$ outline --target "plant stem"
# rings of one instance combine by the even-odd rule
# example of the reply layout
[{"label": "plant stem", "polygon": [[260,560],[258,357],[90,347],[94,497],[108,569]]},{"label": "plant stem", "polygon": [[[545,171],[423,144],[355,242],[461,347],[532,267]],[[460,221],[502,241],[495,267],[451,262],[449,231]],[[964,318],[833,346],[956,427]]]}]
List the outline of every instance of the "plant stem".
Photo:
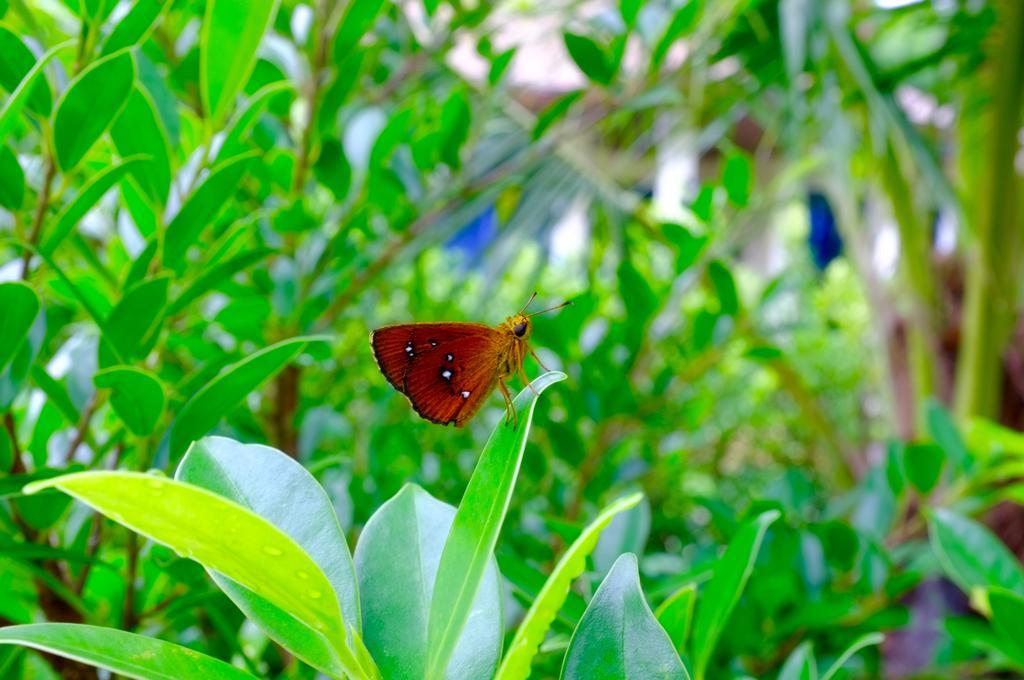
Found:
[{"label": "plant stem", "polygon": [[981,115],[965,123],[962,164],[968,166],[978,147],[970,141],[987,142],[988,150],[983,167],[963,167],[964,175],[969,180],[967,194],[978,198],[968,202],[968,218],[973,224],[974,241],[971,247],[966,282],[966,300],[961,323],[964,339],[957,370],[956,414],[961,418],[973,415],[993,418],[997,415],[1003,353],[1015,318],[1022,250],[1020,196],[1024,186],[1015,170],[1018,131],[1021,127],[1024,102],[1024,2],[1009,0],[997,5],[999,41],[992,48],[993,93],[975,92],[976,97],[992,97],[993,103],[980,108]]},{"label": "plant stem", "polygon": [[[37,245],[41,234],[42,224],[50,203],[52,185],[56,172],[55,160],[52,153],[48,150],[45,156],[44,165],[44,176],[29,236],[29,243],[33,246]],[[29,272],[32,254],[31,250],[25,249],[23,256],[21,278],[27,280]]]}]

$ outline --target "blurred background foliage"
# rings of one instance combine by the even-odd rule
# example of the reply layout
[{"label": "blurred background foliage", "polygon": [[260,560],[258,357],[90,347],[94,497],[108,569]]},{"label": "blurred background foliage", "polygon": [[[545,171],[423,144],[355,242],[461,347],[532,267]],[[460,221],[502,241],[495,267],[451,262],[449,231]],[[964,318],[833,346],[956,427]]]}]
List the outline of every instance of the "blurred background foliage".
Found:
[{"label": "blurred background foliage", "polygon": [[[85,620],[178,641],[272,676],[312,676],[244,619],[195,564],[139,539],[59,495],[19,496],[23,483],[74,468],[173,469],[190,438],[210,431],[275,446],[299,459],[327,488],[351,539],[380,505],[409,481],[457,504],[486,434],[504,416],[496,397],[465,430],[420,421],[377,371],[367,341],[369,330],[388,323],[443,320],[499,323],[537,290],[546,304],[572,298],[574,306],[537,320],[533,342],[545,364],[571,376],[542,400],[498,554],[513,625],[567,539],[607,501],[638,488],[648,499],[605,532],[589,573],[594,586],[622,551],[635,551],[652,606],[707,577],[711,564],[744,519],[773,507],[784,513],[768,532],[746,590],[708,667],[707,677],[775,677],[809,649],[828,663],[862,634],[882,631],[888,639],[847,666],[852,677],[986,677],[1024,671],[1024,653],[1010,632],[1024,626],[1024,485],[1024,362],[1021,119],[1024,96],[1024,5],[1016,0],[731,0],[294,2],[276,4],[253,66],[235,64],[238,85],[211,101],[204,41],[231,55],[233,37],[206,34],[200,0],[0,0],[0,280],[28,283],[39,312],[18,285],[4,284],[0,362],[0,621]],[[258,367],[205,406],[207,423],[185,427],[182,407],[219,373],[272,344],[318,333],[331,338]],[[0,676],[31,677],[89,672],[34,653],[2,649]],[[537,677],[553,676],[585,602],[577,596],[564,606]],[[48,50],[61,46],[20,98],[17,86]],[[992,608],[988,596],[1002,587],[1016,605]]]}]

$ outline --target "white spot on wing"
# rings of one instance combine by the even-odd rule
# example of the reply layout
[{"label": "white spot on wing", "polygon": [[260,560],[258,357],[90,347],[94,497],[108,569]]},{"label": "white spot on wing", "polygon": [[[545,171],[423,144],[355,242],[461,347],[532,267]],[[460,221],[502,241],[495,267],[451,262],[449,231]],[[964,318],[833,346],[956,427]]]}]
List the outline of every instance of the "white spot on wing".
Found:
[{"label": "white spot on wing", "polygon": [[446,355],[446,359],[450,362],[451,361],[453,361],[453,354],[449,353]]},{"label": "white spot on wing", "polygon": [[470,391],[465,391],[465,390],[461,392],[461,395],[465,400],[466,398],[467,400],[471,393]]},{"label": "white spot on wing", "polygon": [[446,380],[450,380],[452,373],[450,370],[445,369],[441,374],[444,379]]}]

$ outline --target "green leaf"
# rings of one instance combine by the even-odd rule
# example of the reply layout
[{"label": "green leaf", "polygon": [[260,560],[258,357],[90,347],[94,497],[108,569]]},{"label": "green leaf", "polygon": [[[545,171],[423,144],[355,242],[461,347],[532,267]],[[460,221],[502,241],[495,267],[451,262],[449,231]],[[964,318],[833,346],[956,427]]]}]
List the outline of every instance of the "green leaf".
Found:
[{"label": "green leaf", "polygon": [[256,63],[257,49],[274,16],[278,4],[276,0],[209,0],[206,4],[206,11],[200,35],[200,85],[204,110],[216,130],[233,107],[235,98],[247,81]]},{"label": "green leaf", "polygon": [[143,43],[152,31],[157,19],[170,4],[172,0],[136,0],[129,11],[118,23],[104,42],[101,51],[101,57],[128,47]]},{"label": "green leaf", "polygon": [[641,590],[635,554],[625,554],[618,559],[599,587],[574,633],[565,657],[561,678],[571,680],[689,679],[689,675],[671,641],[654,616]]},{"label": "green leaf", "polygon": [[821,680],[831,680],[845,665],[855,654],[866,647],[881,644],[884,640],[884,636],[880,633],[869,633],[859,638],[853,643],[841,654],[827,671],[821,676]]},{"label": "green leaf", "polygon": [[65,174],[75,168],[99,139],[116,120],[131,93],[135,78],[135,64],[130,51],[124,50],[97,60],[72,80],[56,107],[53,124],[54,149],[58,166]]},{"label": "green leaf", "polygon": [[183,451],[193,441],[206,434],[217,422],[246,396],[272,377],[300,354],[309,342],[325,341],[323,337],[307,336],[286,340],[263,349],[228,367],[196,393],[180,410],[172,426],[170,437],[170,450],[172,457]]},{"label": "green leaf", "polygon": [[26,339],[40,309],[39,299],[30,286],[20,282],[0,283],[0,373],[4,370],[14,357]]},{"label": "green leaf", "polygon": [[818,680],[817,666],[811,642],[805,641],[796,647],[784,663],[778,675],[778,680]]},{"label": "green leaf", "polygon": [[728,157],[725,161],[722,172],[722,182],[729,200],[733,204],[740,207],[746,206],[749,202],[753,181],[753,174],[750,160],[745,154],[737,153]]},{"label": "green leaf", "polygon": [[[36,63],[35,55],[24,43],[19,36],[4,26],[0,25],[0,54],[4,55],[0,62],[0,87],[9,92],[14,92],[20,83]],[[33,112],[42,117],[48,117],[52,108],[52,96],[48,82],[44,79],[35,83],[28,94],[27,107]]]},{"label": "green leaf", "polygon": [[[106,320],[106,331],[104,339],[113,344],[117,356],[126,362],[144,358],[151,350],[156,340],[165,315],[165,310],[167,305],[170,276],[160,276],[142,282],[129,289],[111,311]],[[105,357],[101,363],[105,366],[112,362]]]},{"label": "green leaf", "polygon": [[149,474],[119,471],[93,471],[72,474],[33,483],[25,491],[31,494],[48,488],[57,488],[89,505],[113,520],[152,540],[164,545],[210,569],[221,572],[335,641],[344,640],[345,630],[336,598],[330,596],[332,586],[320,568],[294,540],[271,523],[248,509],[202,488]]},{"label": "green leaf", "polygon": [[697,583],[690,583],[677,590],[660,605],[655,612],[656,617],[674,643],[678,652],[685,650],[692,622],[694,609],[696,601]]},{"label": "green leaf", "polygon": [[557,98],[539,114],[532,132],[532,137],[535,141],[540,138],[546,130],[563,118],[571,108],[584,94],[585,90],[573,90]]},{"label": "green leaf", "polygon": [[333,57],[335,62],[339,63],[346,59],[373,24],[381,10],[385,5],[384,0],[363,0],[359,2],[352,2],[347,5],[336,35],[333,48]]},{"label": "green leaf", "polygon": [[249,99],[246,106],[234,119],[216,156],[218,162],[243,153],[246,149],[246,139],[260,117],[273,100],[294,89],[290,82],[284,81],[278,81],[266,85],[252,95]]},{"label": "green leaf", "polygon": [[608,506],[585,528],[561,557],[542,588],[532,602],[508,647],[495,680],[525,680],[529,675],[532,660],[568,595],[573,582],[585,569],[587,556],[594,551],[601,533],[621,513],[637,506],[644,497],[639,493],[617,500]]},{"label": "green leaf", "polygon": [[905,446],[903,454],[906,477],[915,488],[922,494],[927,494],[934,488],[940,477],[944,461],[944,455],[942,449],[932,444],[914,444]]},{"label": "green leaf", "polygon": [[969,470],[972,465],[972,458],[950,414],[941,403],[931,397],[926,403],[926,418],[928,430],[931,436],[952,463],[960,470]]},{"label": "green leaf", "polygon": [[651,508],[646,499],[642,500],[626,511],[615,516],[607,528],[602,532],[593,552],[593,564],[599,576],[607,573],[615,562],[622,554],[628,553],[643,554],[649,535],[651,522]]},{"label": "green leaf", "polygon": [[708,274],[719,302],[719,314],[733,316],[739,309],[739,298],[734,278],[730,270],[719,260],[715,260],[708,264]]},{"label": "green leaf", "polygon": [[448,166],[454,169],[461,167],[460,150],[467,140],[471,125],[471,111],[469,99],[466,92],[461,88],[455,88],[443,104],[441,114],[441,126],[439,142],[441,158]]},{"label": "green leaf", "polygon": [[187,251],[197,240],[204,229],[211,225],[224,208],[230,203],[241,181],[250,162],[256,156],[255,152],[238,156],[225,161],[214,168],[199,187],[195,190],[166,228],[164,248],[164,265],[171,269],[178,269],[183,263]]},{"label": "green leaf", "polygon": [[651,56],[651,71],[657,71],[675,42],[694,28],[700,15],[703,3],[701,0],[688,0],[677,9],[665,30],[657,42]]},{"label": "green leaf", "polygon": [[146,680],[175,678],[200,677],[212,680],[251,680],[253,676],[227,663],[184,646],[120,630],[82,624],[60,623],[40,623],[0,628],[0,644],[20,645],[109,670],[122,676]]},{"label": "green leaf", "polygon": [[1021,631],[1024,631],[1024,599],[1021,595],[1002,588],[993,588],[988,593],[988,600],[993,627],[1005,643],[1003,647],[1006,654],[1016,662],[1019,666],[1024,667],[1024,642],[1021,637]]},{"label": "green leaf", "polygon": [[20,210],[24,202],[25,182],[24,174],[16,155],[6,146],[0,146],[0,205],[13,213]]},{"label": "green leaf", "polygon": [[[366,645],[378,661],[385,677],[417,679],[423,677],[428,658],[427,627],[434,587],[442,552],[456,512],[454,508],[434,498],[417,486],[408,484],[371,516],[360,536],[355,558],[363,607],[363,628]],[[491,557],[471,607],[470,622],[461,633],[443,677],[454,679],[491,678],[500,656],[503,630],[501,593],[497,565]]]},{"label": "green leaf", "polygon": [[[360,630],[359,597],[351,555],[330,499],[322,488],[304,467],[280,451],[266,446],[244,444],[222,437],[205,437],[193,443],[178,466],[175,479],[200,486],[259,514],[295,540],[319,566],[331,584],[345,621]],[[213,572],[212,577],[230,598],[271,637],[316,668],[335,676],[342,667],[336,655],[321,635],[255,594],[220,574]]]},{"label": "green leaf", "polygon": [[276,251],[269,249],[258,249],[241,253],[232,258],[205,271],[187,288],[173,300],[169,306],[167,313],[172,316],[184,309],[190,303],[254,264],[272,255]]},{"label": "green leaf", "polygon": [[151,99],[140,87],[136,86],[132,90],[124,107],[111,129],[111,136],[118,151],[123,157],[132,156],[146,157],[146,161],[132,165],[131,171],[141,188],[151,200],[162,206],[166,204],[169,192],[172,175],[169,144],[163,125]]},{"label": "green leaf", "polygon": [[563,36],[566,48],[571,58],[579,68],[590,80],[603,85],[609,85],[613,79],[615,74],[609,58],[599,44],[589,37],[569,32],[565,32]]},{"label": "green leaf", "polygon": [[[176,677],[187,677],[191,673],[214,679],[238,679],[255,677],[228,663],[181,645],[115,629],[89,625],[60,623],[40,623],[0,628],[0,644],[19,645],[115,672],[118,677],[167,680]],[[45,663],[39,663],[43,671],[41,677],[51,677],[53,673]],[[3,648],[0,646],[0,674],[3,674]],[[34,677],[26,663],[25,672]]]},{"label": "green leaf", "polygon": [[491,434],[466,489],[444,548],[433,591],[428,628],[428,647],[430,653],[425,678],[440,678],[447,667],[463,628],[470,616],[474,599],[492,556],[509,504],[518,474],[538,395],[551,385],[567,378],[562,372],[550,371],[540,376],[517,396],[514,403],[518,416],[518,427],[500,423]]},{"label": "green leaf", "polygon": [[67,423],[71,425],[77,424],[80,417],[79,411],[72,401],[68,392],[63,385],[52,377],[40,363],[32,364],[30,371],[33,380],[40,389],[46,394],[47,398],[61,413]]},{"label": "green leaf", "polygon": [[154,431],[163,413],[165,405],[165,396],[163,388],[158,379],[148,372],[139,368],[124,366],[116,366],[98,371],[94,376],[94,382],[97,387],[111,389],[111,405],[115,412],[132,432],[139,436],[149,435]]},{"label": "green leaf", "polygon": [[944,571],[968,596],[976,589],[999,587],[1024,595],[1024,570],[1016,558],[1004,544],[984,526],[949,509],[938,509],[928,515],[930,542]]},{"label": "green leaf", "polygon": [[0,109],[0,144],[5,143],[7,132],[17,119],[25,105],[35,97],[33,85],[38,76],[42,73],[44,68],[58,53],[74,45],[75,41],[69,41],[53,47],[42,56],[22,79]]},{"label": "green leaf", "polygon": [[122,162],[98,173],[83,185],[74,199],[64,206],[53,222],[54,226],[46,232],[39,249],[46,255],[54,253],[63,240],[71,233],[90,209],[97,204],[104,194],[112,187],[136,164],[144,161],[142,157],[125,158]]},{"label": "green leaf", "polygon": [[733,611],[748,580],[767,529],[781,514],[776,510],[771,510],[763,513],[740,528],[724,553],[715,564],[713,576],[699,598],[694,624],[690,649],[694,667],[694,677],[698,680],[704,678],[708,663],[726,623]]},{"label": "green leaf", "polygon": [[619,10],[627,30],[632,29],[636,22],[637,17],[642,6],[641,0],[619,0]]}]

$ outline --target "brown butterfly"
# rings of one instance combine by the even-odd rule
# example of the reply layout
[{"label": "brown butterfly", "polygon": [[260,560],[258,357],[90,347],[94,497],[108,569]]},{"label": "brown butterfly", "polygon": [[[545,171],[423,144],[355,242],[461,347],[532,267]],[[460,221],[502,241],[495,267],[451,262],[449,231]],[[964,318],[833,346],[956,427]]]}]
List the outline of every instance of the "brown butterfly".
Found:
[{"label": "brown butterfly", "polygon": [[470,420],[497,385],[505,400],[506,420],[518,424],[511,396],[505,381],[515,373],[529,383],[522,368],[527,352],[547,371],[528,343],[532,328],[530,317],[564,307],[571,302],[527,315],[525,311],[536,296],[535,292],[521,310],[496,327],[475,323],[419,323],[387,326],[371,332],[370,343],[380,370],[391,384],[408,398],[414,410],[422,417],[434,423],[462,427]]}]

